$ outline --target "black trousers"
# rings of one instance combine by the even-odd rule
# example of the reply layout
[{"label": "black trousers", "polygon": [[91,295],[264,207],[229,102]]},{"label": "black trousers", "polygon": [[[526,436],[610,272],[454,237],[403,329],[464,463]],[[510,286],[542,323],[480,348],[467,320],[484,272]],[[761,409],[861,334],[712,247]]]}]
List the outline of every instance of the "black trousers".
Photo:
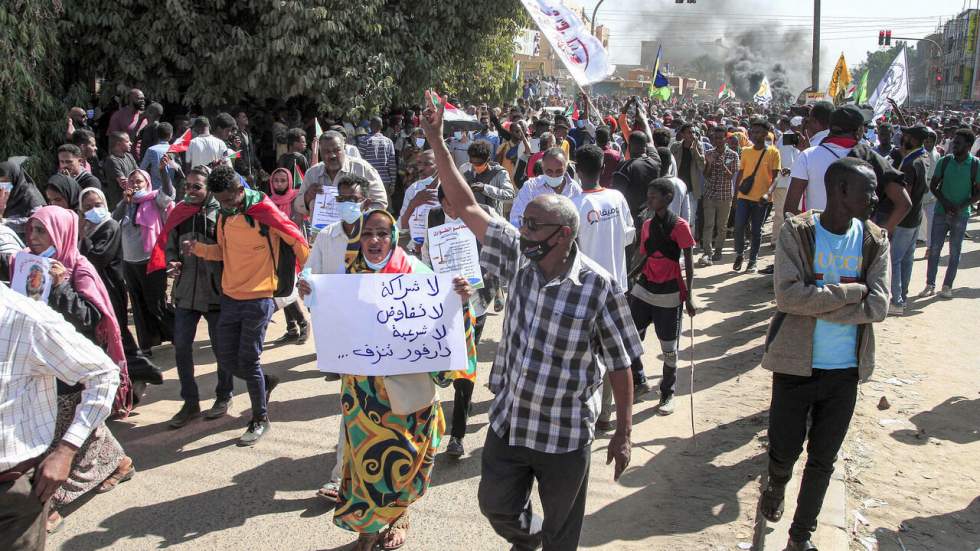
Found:
[{"label": "black trousers", "polygon": [[306,320],[301,306],[301,302],[297,301],[285,306],[283,309],[287,327],[287,332],[292,333],[298,333],[300,328],[306,325]]},{"label": "black trousers", "polygon": [[[451,436],[456,438],[461,439],[465,436],[467,428],[467,423],[472,404],[472,396],[474,388],[474,382],[466,379],[458,379],[453,382],[454,390],[454,401],[451,432]],[[474,326],[474,336],[475,344],[478,345],[485,325],[486,315],[476,318]]]},{"label": "black trousers", "polygon": [[[791,479],[794,465],[801,453],[806,439],[808,457],[804,471],[794,517],[789,532],[790,538],[797,542],[809,539],[816,526],[819,513],[834,467],[834,463],[848,429],[855,406],[859,376],[857,368],[832,370],[813,369],[813,375],[806,377],[774,373],[768,432],[769,444],[769,476],[772,483],[785,484]],[[811,416],[811,425],[807,431],[807,417]]]},{"label": "black trousers", "polygon": [[[679,348],[679,338],[682,326],[683,306],[669,307],[660,307],[651,305],[631,295],[628,299],[632,317],[642,342],[645,338],[648,327],[653,324],[658,340],[661,344],[661,350],[665,356],[660,387],[661,397],[674,396],[676,384],[676,355]],[[634,385],[646,383],[646,376],[641,356],[632,360],[631,367]],[[673,354],[673,361],[668,363],[668,354]],[[664,344],[673,342],[673,345]]]},{"label": "black trousers", "polygon": [[33,492],[33,478],[37,471],[32,469],[16,480],[0,483],[0,549],[15,551],[44,551],[46,539],[46,522],[50,500],[42,503]]},{"label": "black trousers", "polygon": [[[549,454],[518,446],[511,446],[491,428],[488,432],[482,456],[481,478],[478,493],[480,510],[497,533],[511,544],[513,551],[535,550],[543,545],[544,551],[571,551],[577,549],[583,520],[588,483],[591,446],[561,454]],[[531,515],[531,490],[536,479],[543,510],[543,520],[538,527],[538,518]]]},{"label": "black trousers", "polygon": [[173,340],[174,317],[173,312],[167,304],[166,293],[166,270],[159,270],[151,274],[147,274],[148,261],[136,263],[124,262],[124,275],[129,294],[140,349],[145,350]]}]

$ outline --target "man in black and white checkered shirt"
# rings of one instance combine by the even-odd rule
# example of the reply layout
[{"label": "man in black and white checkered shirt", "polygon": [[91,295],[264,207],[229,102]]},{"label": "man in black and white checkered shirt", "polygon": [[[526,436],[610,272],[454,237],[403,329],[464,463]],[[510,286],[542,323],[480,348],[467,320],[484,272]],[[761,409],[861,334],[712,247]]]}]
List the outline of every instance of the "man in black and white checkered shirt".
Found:
[{"label": "man in black and white checkered shirt", "polygon": [[[442,138],[443,107],[427,110],[421,123],[435,154],[445,198],[482,243],[481,265],[486,273],[508,282],[510,291],[502,337],[490,377],[490,387],[495,396],[489,412],[490,426],[483,452],[479,505],[497,533],[517,549],[577,549],[584,512],[592,441],[601,401],[603,376],[608,369],[617,407],[617,429],[609,444],[607,462],[616,461],[616,480],[629,463],[632,395],[631,361],[643,352],[621,285],[605,270],[580,252],[574,244],[579,221],[577,209],[568,198],[550,192],[535,198],[524,211],[520,230],[482,210],[454,164]],[[531,521],[530,492],[535,478],[544,510],[548,512],[541,522]]]}]

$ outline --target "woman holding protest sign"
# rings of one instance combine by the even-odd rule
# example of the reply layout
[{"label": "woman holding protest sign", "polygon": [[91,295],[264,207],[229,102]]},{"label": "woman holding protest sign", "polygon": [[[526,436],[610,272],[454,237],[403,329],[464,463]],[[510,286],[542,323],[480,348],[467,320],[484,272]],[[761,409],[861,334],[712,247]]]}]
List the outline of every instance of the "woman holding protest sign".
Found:
[{"label": "woman holding protest sign", "polygon": [[[344,451],[343,472],[334,522],[341,528],[360,533],[355,550],[368,551],[379,545],[382,549],[397,549],[403,545],[408,527],[407,508],[427,491],[435,455],[445,429],[445,422],[440,404],[434,397],[433,383],[445,387],[454,380],[475,372],[476,364],[472,313],[465,307],[464,312],[468,358],[466,370],[382,377],[378,376],[344,375],[342,379],[342,405],[347,444]],[[397,246],[398,240],[397,222],[391,214],[383,210],[373,210],[363,215],[359,252],[346,272],[352,274],[382,273],[387,274],[432,273],[429,268]],[[466,304],[473,292],[471,285],[461,276],[454,279],[454,290]],[[386,499],[383,503],[378,500],[379,495]]]}]

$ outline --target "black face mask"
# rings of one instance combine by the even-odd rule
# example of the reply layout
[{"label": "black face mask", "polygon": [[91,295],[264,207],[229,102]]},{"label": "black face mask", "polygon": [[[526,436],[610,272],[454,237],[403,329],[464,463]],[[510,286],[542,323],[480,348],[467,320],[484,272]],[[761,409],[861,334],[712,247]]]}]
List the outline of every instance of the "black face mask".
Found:
[{"label": "black face mask", "polygon": [[554,232],[544,239],[539,241],[530,240],[522,236],[520,238],[520,249],[522,254],[531,261],[539,261],[544,257],[555,247],[547,242],[559,232],[562,227],[557,227]]}]

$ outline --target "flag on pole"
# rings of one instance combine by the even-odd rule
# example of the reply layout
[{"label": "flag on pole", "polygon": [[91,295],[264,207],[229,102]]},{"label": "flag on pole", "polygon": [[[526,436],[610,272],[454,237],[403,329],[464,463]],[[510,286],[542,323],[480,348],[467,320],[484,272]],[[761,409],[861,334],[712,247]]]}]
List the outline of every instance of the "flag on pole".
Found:
[{"label": "flag on pole", "polygon": [[651,96],[652,98],[661,100],[662,101],[666,101],[671,98],[672,91],[669,86],[665,86],[661,87],[657,87]]},{"label": "flag on pole", "polygon": [[577,102],[573,102],[565,111],[564,116],[568,118],[573,122],[578,120],[580,116],[579,110],[577,106]]},{"label": "flag on pole", "polygon": [[827,94],[838,105],[845,101],[846,92],[852,80],[850,73],[847,68],[845,58],[842,52],[832,75]]},{"label": "flag on pole", "polygon": [[720,87],[717,98],[720,100],[731,99],[735,99],[735,94],[731,87],[726,83]]},{"label": "flag on pole", "polygon": [[662,53],[662,45],[659,45],[652,74],[655,76],[659,75],[661,73],[659,71]]},{"label": "flag on pole", "polygon": [[758,90],[753,97],[755,103],[766,105],[773,99],[772,91],[767,76],[764,76]]},{"label": "flag on pole", "polygon": [[293,189],[299,189],[302,185],[305,175],[301,169],[298,163],[294,163],[292,176],[293,180]]},{"label": "flag on pole", "polygon": [[904,47],[898,53],[879,83],[871,97],[869,102],[873,107],[875,120],[892,110],[888,98],[893,99],[897,105],[901,106],[909,97],[909,92],[906,51]]},{"label": "flag on pole", "polygon": [[615,70],[615,66],[611,63],[601,42],[589,30],[575,10],[567,7],[559,0],[521,0],[522,4],[579,86],[584,86],[603,80]]},{"label": "flag on pole", "polygon": [[445,97],[440,97],[435,91],[431,91],[431,99],[435,107],[444,106],[444,121],[449,128],[449,126],[463,130],[480,130],[482,126],[476,116],[470,115],[464,111],[459,109],[449,102]]},{"label": "flag on pole", "polygon": [[854,97],[855,103],[859,105],[866,103],[868,99],[868,93],[867,89],[869,70],[866,69],[857,85]]},{"label": "flag on pole", "polygon": [[318,150],[318,143],[319,139],[323,132],[319,122],[318,117],[314,117],[315,124],[313,141],[311,151],[311,166],[319,163]]},{"label": "flag on pole", "polygon": [[188,129],[184,134],[170,145],[166,153],[182,153],[188,150],[190,142],[192,139],[192,132]]}]

